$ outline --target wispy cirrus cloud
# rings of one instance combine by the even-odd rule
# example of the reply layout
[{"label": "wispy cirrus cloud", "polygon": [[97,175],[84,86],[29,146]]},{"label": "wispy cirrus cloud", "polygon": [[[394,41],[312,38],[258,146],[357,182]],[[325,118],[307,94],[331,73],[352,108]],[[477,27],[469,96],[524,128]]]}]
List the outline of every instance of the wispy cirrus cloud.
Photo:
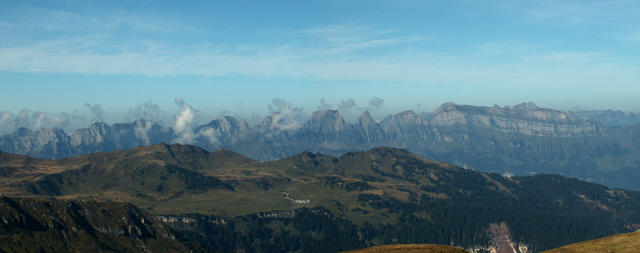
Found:
[{"label": "wispy cirrus cloud", "polygon": [[[55,73],[93,75],[121,75],[172,76],[187,75],[221,77],[232,76],[246,76],[254,78],[313,78],[327,80],[355,80],[392,82],[415,82],[427,84],[512,85],[554,85],[565,83],[596,86],[609,82],[617,76],[625,76],[630,78],[620,80],[619,85],[631,86],[639,78],[638,65],[630,65],[609,56],[605,50],[569,50],[565,48],[553,48],[547,44],[512,40],[483,41],[466,48],[456,48],[440,51],[423,44],[435,41],[456,42],[427,34],[410,33],[369,24],[352,24],[317,25],[271,34],[272,37],[303,37],[301,41],[228,41],[223,38],[202,36],[208,30],[201,26],[186,24],[179,20],[119,10],[113,10],[103,14],[88,13],[32,8],[21,13],[25,14],[0,17],[0,26],[9,28],[0,32],[7,39],[0,42],[0,70],[7,72],[32,73]],[[551,2],[532,2],[533,9],[518,7],[510,11],[517,13],[525,13],[529,20],[543,22],[566,18],[564,24],[576,24],[593,13],[598,4],[574,5],[565,6]],[[166,37],[190,37],[190,39],[179,43]],[[28,19],[28,15],[45,18]],[[505,57],[497,62],[497,57]]]},{"label": "wispy cirrus cloud", "polygon": [[151,52],[119,52],[110,54],[78,51],[74,49],[61,49],[54,45],[36,45],[7,48],[0,48],[0,70],[7,71],[35,73],[71,73],[87,75],[135,75],[158,76],[193,75],[208,76],[224,76],[237,75],[261,78],[305,78],[309,77],[330,80],[408,81],[432,84],[466,83],[472,84],[553,86],[562,83],[582,83],[579,85],[596,85],[609,82],[617,76],[626,76],[632,78],[619,81],[618,85],[633,85],[634,81],[640,79],[640,69],[636,66],[627,66],[607,58],[605,54],[598,52],[584,52],[538,51],[538,54],[524,54],[515,61],[511,61],[496,65],[491,58],[469,58],[444,54],[418,53],[411,56],[386,55],[371,57],[314,58],[298,49],[287,50],[271,49],[277,53],[246,51],[231,52],[205,46],[198,48],[162,50]]},{"label": "wispy cirrus cloud", "polygon": [[592,1],[577,1],[573,0],[567,1],[557,1],[535,0],[522,3],[508,1],[499,5],[502,11],[505,11],[519,15],[526,21],[556,25],[597,25],[618,26],[626,21],[633,21],[640,13],[637,7],[637,2],[632,0]]},{"label": "wispy cirrus cloud", "polygon": [[71,11],[59,9],[42,8],[30,6],[31,7],[18,7],[7,12],[0,22],[0,26],[12,28],[40,30],[42,31],[96,33],[102,33],[110,31],[115,31],[119,29],[143,32],[163,33],[167,34],[179,32],[205,32],[201,29],[187,24],[179,20],[168,17],[160,17],[139,11],[125,10],[121,9],[93,11],[88,10],[76,11]]},{"label": "wispy cirrus cloud", "polygon": [[325,42],[324,50],[319,50],[320,53],[327,54],[345,53],[353,51],[403,44],[407,44],[430,39],[430,36],[420,35],[416,35],[402,36],[395,34],[393,30],[385,29],[376,29],[370,26],[345,24],[346,25],[330,25],[304,30],[303,33],[316,37]]}]

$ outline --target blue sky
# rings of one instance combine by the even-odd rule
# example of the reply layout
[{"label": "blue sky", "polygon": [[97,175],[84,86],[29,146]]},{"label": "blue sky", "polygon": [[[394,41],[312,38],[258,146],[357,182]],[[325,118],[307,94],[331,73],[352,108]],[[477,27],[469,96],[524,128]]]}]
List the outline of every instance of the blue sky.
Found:
[{"label": "blue sky", "polygon": [[[107,121],[122,121],[128,111],[149,100],[169,114],[182,109],[174,104],[174,97],[180,97],[209,118],[225,113],[243,116],[268,113],[267,106],[275,98],[283,98],[294,106],[313,112],[323,98],[335,108],[342,102],[352,98],[361,109],[370,109],[378,116],[407,109],[430,112],[443,102],[452,101],[461,104],[502,105],[533,101],[543,106],[567,110],[608,108],[640,112],[640,3],[635,1],[251,1],[4,1],[0,2],[0,110],[16,114],[25,109],[50,113],[89,113],[86,103],[101,105]],[[384,99],[384,105],[378,109],[367,105],[373,96]]]}]

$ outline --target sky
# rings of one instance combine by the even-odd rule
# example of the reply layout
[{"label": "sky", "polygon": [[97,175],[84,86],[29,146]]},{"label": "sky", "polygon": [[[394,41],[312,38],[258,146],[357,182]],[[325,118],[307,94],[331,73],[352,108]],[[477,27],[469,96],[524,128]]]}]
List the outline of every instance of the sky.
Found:
[{"label": "sky", "polygon": [[35,121],[42,117],[57,125],[55,117],[82,119],[77,122],[93,121],[122,122],[143,113],[162,113],[167,121],[187,105],[198,111],[201,118],[208,120],[227,114],[248,118],[255,114],[266,115],[280,102],[309,113],[319,108],[354,108],[371,111],[375,118],[404,110],[432,111],[445,102],[479,105],[509,105],[533,100],[539,106],[568,110],[612,109],[640,112],[640,2],[634,0],[588,1],[348,1],[344,0],[308,1],[27,1],[0,1],[0,112],[0,121],[23,114]]}]

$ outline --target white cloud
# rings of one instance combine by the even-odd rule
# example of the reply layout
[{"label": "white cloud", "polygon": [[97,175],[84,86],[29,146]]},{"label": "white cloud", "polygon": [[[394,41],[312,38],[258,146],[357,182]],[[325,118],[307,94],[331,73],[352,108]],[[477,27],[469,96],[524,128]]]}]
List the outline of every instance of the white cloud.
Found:
[{"label": "white cloud", "polygon": [[375,97],[371,97],[368,103],[369,105],[377,110],[381,109],[381,108],[384,104],[384,99],[374,96]]},{"label": "white cloud", "polygon": [[[598,52],[546,52],[539,55],[528,54],[503,64],[495,64],[491,58],[454,56],[441,54],[419,53],[408,56],[385,55],[365,58],[353,56],[320,59],[306,56],[295,49],[286,51],[280,50],[273,54],[267,49],[262,52],[235,52],[227,53],[212,48],[163,50],[159,52],[123,52],[111,54],[76,52],[72,50],[54,50],[41,46],[21,46],[23,47],[0,48],[0,70],[5,71],[36,73],[72,73],[90,75],[132,75],[165,76],[186,75],[219,76],[241,75],[259,78],[316,78],[328,80],[356,80],[398,82],[406,81],[433,84],[461,83],[465,84],[540,85],[552,85],[562,84],[562,80],[571,80],[570,83],[582,82],[585,86],[594,85],[599,86],[610,81],[614,76],[627,76],[633,78],[620,81],[619,85],[635,85],[640,76],[637,66],[621,63]],[[556,64],[554,69],[548,64]],[[562,64],[562,68],[557,68],[557,64]]]},{"label": "white cloud", "polygon": [[272,131],[282,131],[293,130],[301,127],[303,123],[306,119],[304,108],[300,107],[296,107],[292,106],[289,102],[283,99],[279,98],[272,99],[272,104],[268,104],[268,109],[271,119],[270,125],[266,126]]},{"label": "white cloud", "polygon": [[173,128],[174,133],[176,134],[176,138],[174,141],[179,143],[188,144],[193,143],[197,135],[193,130],[195,117],[198,113],[198,111],[194,109],[188,104],[180,97],[176,97],[174,100],[175,104],[182,108],[181,112],[175,117],[175,122]]},{"label": "white cloud", "polygon": [[23,127],[31,129],[50,128],[55,127],[60,128],[66,131],[71,131],[76,128],[87,124],[86,118],[77,113],[71,114],[66,113],[54,114],[38,111],[32,111],[28,109],[24,109],[19,112],[15,113],[8,111],[0,111],[0,135],[8,134],[12,133],[19,128]]}]

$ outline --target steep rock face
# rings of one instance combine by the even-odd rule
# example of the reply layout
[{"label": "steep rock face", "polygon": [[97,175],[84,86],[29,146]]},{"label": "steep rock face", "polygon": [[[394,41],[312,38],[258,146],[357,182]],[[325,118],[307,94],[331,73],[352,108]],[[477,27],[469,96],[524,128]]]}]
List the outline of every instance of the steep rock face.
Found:
[{"label": "steep rock face", "polygon": [[77,152],[81,154],[111,150],[125,149],[137,146],[159,143],[173,137],[170,132],[158,125],[152,122],[143,120],[137,120],[129,123],[122,123],[110,125],[101,122],[93,124],[90,128],[77,130],[70,136],[71,140],[71,144]]},{"label": "steep rock face", "polygon": [[75,146],[96,146],[101,144],[105,142],[108,134],[112,128],[104,122],[98,122],[93,124],[89,128],[77,130],[72,136],[72,144]]},{"label": "steep rock face", "polygon": [[540,108],[531,102],[514,106],[500,107],[496,106],[492,107],[482,107],[459,105],[451,103],[447,103],[438,108],[429,123],[435,126],[451,126],[457,124],[494,129],[502,132],[536,136],[554,136],[558,137],[579,136],[591,136],[601,134],[601,126],[596,122],[577,117],[572,113]]},{"label": "steep rock face", "polygon": [[428,139],[429,129],[427,123],[421,119],[414,111],[408,110],[392,115],[387,116],[380,124],[384,130],[387,138],[386,141],[388,146],[407,147],[415,147],[417,143],[421,143]]},{"label": "steep rock face", "polygon": [[368,111],[365,111],[360,117],[356,125],[356,131],[360,133],[361,137],[360,141],[364,143],[372,143],[376,144],[379,143],[383,143],[386,138],[385,130],[373,119]]},{"label": "steep rock face", "polygon": [[319,148],[329,150],[333,149],[338,150],[343,148],[343,143],[357,143],[359,139],[359,135],[354,133],[353,124],[347,124],[340,113],[336,110],[328,110],[324,111],[317,111],[313,113],[311,119],[306,122],[302,128],[291,134],[290,141],[295,143],[298,140],[303,140],[304,145],[312,147],[319,146]]},{"label": "steep rock face", "polygon": [[201,126],[196,128],[196,132],[200,132],[203,129],[211,128],[215,131],[218,136],[232,136],[246,131],[249,127],[248,123],[244,120],[239,120],[233,117],[229,116],[224,116],[224,117],[212,121],[207,124]]},{"label": "steep rock face", "polygon": [[150,215],[130,204],[116,203],[103,203],[92,201],[39,200],[24,198],[13,198],[1,197],[0,202],[0,250],[4,252],[111,252],[115,251],[124,252],[175,252],[191,250],[200,251],[196,244],[189,243],[181,239],[170,229]]},{"label": "steep rock face", "polygon": [[345,121],[337,110],[327,110],[325,111],[317,111],[313,113],[311,119],[305,123],[305,128],[308,130],[317,132],[325,134],[329,133],[333,133],[343,131],[346,127]]},{"label": "steep rock face", "polygon": [[63,130],[56,128],[45,128],[37,130],[32,130],[24,128],[20,128],[13,134],[0,137],[1,149],[7,152],[23,154],[27,154],[38,157],[56,157],[51,154],[60,154],[60,156],[71,156],[74,152],[73,146],[71,144],[70,138]]},{"label": "steep rock face", "polygon": [[239,120],[230,116],[225,116],[223,117],[212,121],[204,125],[198,127],[194,130],[199,136],[196,142],[201,143],[203,147],[212,150],[236,144],[245,138],[249,130],[249,124],[244,120]]},{"label": "steep rock face", "polygon": [[620,111],[608,110],[601,111],[578,111],[574,113],[580,117],[594,121],[600,122],[606,126],[615,127],[624,127],[629,126],[640,123],[640,114],[636,113],[624,112]]},{"label": "steep rock face", "polygon": [[33,130],[22,128],[12,134],[0,137],[0,149],[9,152],[30,155],[30,156],[46,158],[59,158],[95,152],[100,152],[131,148],[137,146],[154,144],[175,139],[175,135],[169,129],[165,129],[158,125],[152,122],[143,120],[138,120],[128,123],[121,123],[110,125],[100,122],[92,124],[89,128],[79,129],[69,135],[62,130],[57,128]]}]

